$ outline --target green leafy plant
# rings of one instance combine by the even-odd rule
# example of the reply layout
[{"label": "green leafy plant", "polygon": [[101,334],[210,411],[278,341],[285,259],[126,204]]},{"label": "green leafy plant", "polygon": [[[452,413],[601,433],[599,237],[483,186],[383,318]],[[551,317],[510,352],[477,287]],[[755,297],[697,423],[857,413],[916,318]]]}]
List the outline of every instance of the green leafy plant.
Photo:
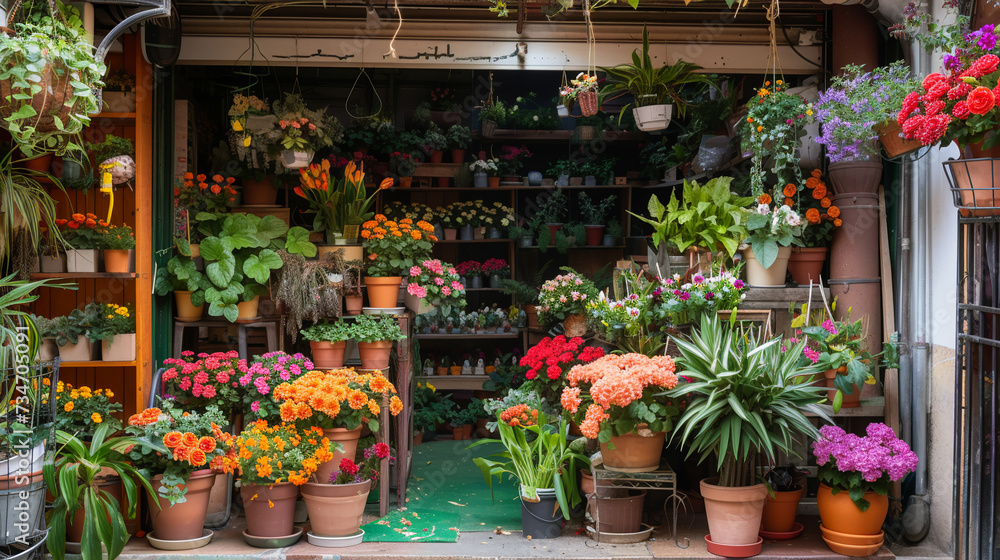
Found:
[{"label": "green leafy plant", "polygon": [[98,479],[110,470],[120,477],[129,517],[135,518],[139,484],[152,495],[153,489],[146,477],[142,476],[129,462],[125,454],[137,447],[149,453],[170,453],[162,443],[127,436],[109,437],[115,428],[107,423],[97,427],[88,445],[72,434],[60,430],[55,433],[58,446],[56,462],[47,461],[43,467],[45,482],[55,496],[48,518],[47,544],[49,552],[55,560],[63,560],[65,556],[66,532],[67,520],[72,520],[77,510],[84,509],[83,530],[80,551],[84,560],[100,560],[102,556],[102,544],[106,549],[108,558],[113,559],[120,555],[129,537],[124,521],[121,506],[114,497],[99,488]]},{"label": "green leafy plant", "polygon": [[494,122],[498,127],[502,128],[508,124],[511,118],[509,109],[502,100],[494,100],[483,103],[480,109],[479,118],[480,122]]},{"label": "green leafy plant", "polygon": [[554,223],[561,223],[568,213],[568,203],[566,195],[560,190],[556,190],[545,196],[539,197],[536,201],[537,207],[536,220],[541,224]]},{"label": "green leafy plant", "polygon": [[40,173],[14,168],[12,160],[14,149],[0,158],[0,260],[15,252],[17,238],[20,234],[25,237],[20,248],[38,247],[44,238],[50,247],[62,247],[65,243],[57,226],[56,203],[39,180],[47,180],[60,191],[65,192],[57,179],[46,173]]},{"label": "green leafy plant", "polygon": [[97,244],[103,249],[120,250],[135,250],[136,242],[132,228],[127,225],[115,226],[109,224],[101,233]]},{"label": "green leafy plant", "polygon": [[324,322],[313,325],[308,328],[301,331],[302,337],[306,340],[320,342],[341,342],[352,338],[352,325],[346,321],[339,321],[335,322]]},{"label": "green leafy plant", "polygon": [[89,330],[97,321],[97,313],[98,307],[95,305],[87,305],[83,310],[77,309],[72,310],[69,315],[52,318],[54,323],[51,327],[50,333],[58,346],[64,346],[67,344],[74,344],[78,342],[79,336],[89,334]]},{"label": "green leafy plant", "polygon": [[132,303],[121,306],[113,303],[101,304],[94,302],[87,305],[92,308],[87,313],[92,314],[93,318],[86,334],[90,340],[110,342],[115,335],[136,333],[136,319]]},{"label": "green leafy plant", "polygon": [[751,247],[755,257],[765,269],[770,267],[778,257],[779,247],[787,247],[793,245],[802,246],[801,237],[803,229],[803,222],[800,216],[793,210],[787,206],[774,205],[773,211],[767,204],[761,204],[755,209],[746,209],[747,219],[741,224],[743,243]]},{"label": "green leafy plant", "polygon": [[449,139],[436,126],[427,130],[424,136],[424,140],[423,145],[426,152],[445,150],[449,145]]},{"label": "green leafy plant", "polygon": [[406,338],[399,326],[398,321],[394,316],[386,315],[357,315],[351,325],[346,327],[351,339],[361,342],[396,341]]},{"label": "green leafy plant", "polygon": [[599,158],[584,163],[581,168],[581,172],[585,177],[590,176],[595,177],[598,185],[609,184],[613,181],[613,177],[615,162],[614,158]]},{"label": "green leafy plant", "polygon": [[590,197],[585,191],[581,191],[578,196],[580,212],[583,218],[583,222],[588,225],[599,225],[604,224],[609,214],[615,208],[615,195],[608,195],[598,202],[592,201]]},{"label": "green leafy plant", "polygon": [[866,344],[866,331],[862,320],[850,321],[836,321],[828,319],[818,326],[801,325],[805,320],[805,315],[801,315],[793,321],[793,328],[799,328],[806,344],[801,357],[802,362],[810,361],[825,370],[836,370],[837,374],[833,383],[837,390],[832,405],[835,412],[839,412],[843,401],[843,393],[852,394],[864,384],[872,384],[876,383],[878,359],[881,354],[872,355]]},{"label": "green leafy plant", "polygon": [[[763,194],[768,180],[773,177],[773,184],[782,185],[791,183],[802,184],[803,180],[798,150],[807,125],[813,121],[813,106],[801,97],[787,92],[788,85],[781,80],[776,80],[773,86],[768,80],[747,103],[747,116],[738,122],[737,131],[740,135],[742,150],[752,154],[751,185],[754,197]],[[771,168],[765,169],[765,161],[773,162]]]},{"label": "green leafy plant", "polygon": [[688,449],[688,456],[697,455],[700,462],[714,454],[720,473],[719,485],[729,487],[754,485],[758,476],[756,470],[758,455],[774,465],[777,452],[795,455],[794,438],[800,434],[812,440],[820,434],[803,412],[808,411],[831,423],[829,418],[818,405],[824,398],[825,388],[811,386],[811,377],[821,369],[803,364],[799,359],[805,344],[802,340],[784,352],[780,336],[761,344],[755,338],[732,330],[715,315],[705,315],[689,341],[674,339],[682,355],[677,360],[679,377],[690,377],[690,382],[680,384],[667,394],[674,399],[686,398],[688,403],[675,428],[672,438]]},{"label": "green leafy plant", "polygon": [[472,134],[470,129],[462,125],[452,125],[447,131],[446,135],[449,146],[453,149],[467,149],[472,142]]},{"label": "green leafy plant", "polygon": [[580,171],[580,165],[576,163],[573,159],[562,159],[553,162],[546,172],[546,176],[557,178],[564,175],[567,176],[581,176]]},{"label": "green leafy plant", "polygon": [[280,101],[276,101],[273,105],[274,111],[279,120],[278,125],[280,132],[277,142],[272,146],[272,151],[290,150],[303,151],[308,151],[331,146],[340,140],[343,135],[341,127],[336,118],[327,115],[325,108],[320,110],[310,110],[306,105],[300,94],[286,93]]},{"label": "green leafy plant", "polygon": [[111,158],[119,156],[127,156],[134,157],[134,143],[129,139],[110,134],[105,136],[103,141],[95,143],[87,143],[85,147],[88,152],[93,156],[93,161],[98,165]]}]

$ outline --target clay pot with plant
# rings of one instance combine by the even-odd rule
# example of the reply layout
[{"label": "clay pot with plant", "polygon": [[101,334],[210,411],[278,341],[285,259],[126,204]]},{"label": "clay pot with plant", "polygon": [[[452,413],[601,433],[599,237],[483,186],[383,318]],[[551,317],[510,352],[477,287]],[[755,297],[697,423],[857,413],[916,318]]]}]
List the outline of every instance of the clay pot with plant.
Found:
[{"label": "clay pot with plant", "polygon": [[763,509],[761,528],[764,532],[786,534],[793,532],[795,527],[798,505],[803,495],[805,478],[810,473],[799,469],[791,464],[786,467],[773,467],[764,477],[768,492]]},{"label": "clay pot with plant", "polygon": [[303,485],[302,492],[310,518],[313,534],[322,537],[337,537],[350,535],[356,533],[360,527],[365,506],[373,481],[377,479],[382,465],[393,460],[390,446],[385,443],[376,443],[364,451],[364,459],[358,463],[352,458],[346,458],[340,462],[328,481],[310,482]]},{"label": "clay pot with plant", "polygon": [[383,214],[378,214],[362,225],[360,234],[363,240],[364,249],[368,253],[364,281],[368,294],[370,306],[378,308],[396,308],[399,298],[399,287],[402,282],[402,275],[409,272],[412,267],[428,259],[434,244],[437,240],[433,233],[433,226],[422,220],[412,223],[389,221]]},{"label": "clay pot with plant", "polygon": [[590,197],[585,191],[581,191],[578,196],[579,208],[586,230],[586,244],[590,246],[601,245],[603,240],[604,232],[610,213],[615,208],[615,195],[608,196],[599,201],[592,201]]},{"label": "clay pot with plant", "polygon": [[[805,344],[803,340],[782,352],[782,337],[761,343],[752,337],[743,337],[714,315],[705,315],[689,341],[675,339],[680,351],[677,375],[690,378],[692,382],[682,384],[668,393],[675,400],[686,398],[688,403],[673,431],[673,440],[703,460],[714,455],[720,477],[702,480],[701,485],[709,526],[709,551],[726,556],[752,556],[759,553],[762,540],[758,535],[767,489],[757,478],[758,456],[774,462],[778,452],[794,455],[793,440],[798,433],[815,439],[819,433],[804,413],[810,412],[831,423],[831,418],[817,405],[823,401],[823,389],[812,386],[808,381],[820,368],[799,359]],[[751,426],[736,432],[731,426],[746,426],[749,417]]]},{"label": "clay pot with plant", "polygon": [[349,338],[357,341],[361,362],[362,369],[388,370],[393,344],[406,338],[400,328],[398,317],[390,315],[359,315],[345,325],[344,329]]},{"label": "clay pot with plant", "polygon": [[315,324],[301,331],[302,337],[310,342],[313,362],[316,369],[333,369],[343,367],[347,340],[352,338],[351,331],[351,325],[346,321],[337,321],[335,322],[323,322]]}]

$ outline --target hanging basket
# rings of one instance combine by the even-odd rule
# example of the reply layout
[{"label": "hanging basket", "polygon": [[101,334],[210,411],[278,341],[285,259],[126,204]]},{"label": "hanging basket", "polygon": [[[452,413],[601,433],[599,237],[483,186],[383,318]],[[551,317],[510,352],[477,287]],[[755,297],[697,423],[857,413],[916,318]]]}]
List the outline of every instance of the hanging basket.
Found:
[{"label": "hanging basket", "polygon": [[291,169],[299,169],[307,167],[311,162],[313,158],[314,152],[308,151],[284,150],[281,154],[282,165],[286,168]]},{"label": "hanging basket", "polygon": [[658,104],[636,107],[632,109],[634,118],[637,126],[641,131],[649,131],[662,130],[667,128],[671,122],[673,110],[673,105]]},{"label": "hanging basket", "polygon": [[580,105],[581,113],[584,117],[593,116],[597,114],[599,105],[597,92],[593,91],[585,91],[578,94],[577,99]]},{"label": "hanging basket", "polygon": [[[73,100],[73,89],[70,82],[79,79],[79,72],[73,72],[61,62],[57,68],[48,63],[39,73],[40,79],[37,83],[40,88],[39,92],[31,97],[30,105],[37,114],[26,121],[34,125],[37,133],[48,133],[57,131],[56,118],[65,123],[70,122],[70,115],[75,112],[78,103],[83,102],[82,99]],[[8,121],[22,105],[22,101],[7,102],[6,99],[14,99],[12,96],[26,94],[31,95],[31,92],[14,86],[14,77],[0,80],[0,117]],[[0,32],[10,32],[5,28],[0,28]],[[71,100],[67,105],[67,99]]]}]

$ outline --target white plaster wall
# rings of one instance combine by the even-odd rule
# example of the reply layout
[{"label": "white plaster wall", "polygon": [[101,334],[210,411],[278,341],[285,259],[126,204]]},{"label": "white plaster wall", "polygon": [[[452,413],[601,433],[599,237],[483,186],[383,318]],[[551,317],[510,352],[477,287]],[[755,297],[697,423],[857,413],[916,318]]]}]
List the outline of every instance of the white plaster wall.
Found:
[{"label": "white plaster wall", "polygon": [[[950,158],[959,158],[959,150],[952,146],[947,149],[934,151],[926,156],[930,161],[930,173],[926,179],[930,185],[930,199],[918,201],[929,208],[930,233],[929,260],[929,271],[922,272],[928,275],[930,303],[930,309],[928,331],[928,343],[954,349],[956,336],[957,236],[957,214],[944,169],[940,163]],[[914,250],[922,250],[916,246]]]}]

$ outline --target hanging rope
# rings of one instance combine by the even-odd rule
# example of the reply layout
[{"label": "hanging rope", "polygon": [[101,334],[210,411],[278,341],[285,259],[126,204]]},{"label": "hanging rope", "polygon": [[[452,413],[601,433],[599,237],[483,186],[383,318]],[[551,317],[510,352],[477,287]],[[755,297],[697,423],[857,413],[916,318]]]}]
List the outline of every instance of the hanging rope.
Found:
[{"label": "hanging rope", "polygon": [[398,34],[401,29],[403,22],[400,9],[398,4],[398,0],[394,0],[394,8],[396,12],[399,22],[397,28],[392,37],[389,47],[389,51],[382,56],[390,56],[395,59],[398,58],[397,53],[394,47],[394,42]]},{"label": "hanging rope", "polygon": [[[345,110],[349,116],[355,119],[363,119],[374,118],[380,114],[382,107],[382,102],[376,87],[364,68],[362,67],[345,101]],[[378,109],[366,116],[359,116],[355,115],[350,111],[349,104],[351,97],[353,94],[362,75],[365,76],[372,88],[375,98],[378,103]]]},{"label": "hanging rope", "polygon": [[780,71],[780,67],[778,57],[776,21],[780,16],[780,7],[779,0],[772,0],[766,12],[766,17],[769,23],[769,31],[770,45],[768,59],[768,67],[772,75],[772,82],[776,82],[779,78],[783,80],[783,75]]}]

